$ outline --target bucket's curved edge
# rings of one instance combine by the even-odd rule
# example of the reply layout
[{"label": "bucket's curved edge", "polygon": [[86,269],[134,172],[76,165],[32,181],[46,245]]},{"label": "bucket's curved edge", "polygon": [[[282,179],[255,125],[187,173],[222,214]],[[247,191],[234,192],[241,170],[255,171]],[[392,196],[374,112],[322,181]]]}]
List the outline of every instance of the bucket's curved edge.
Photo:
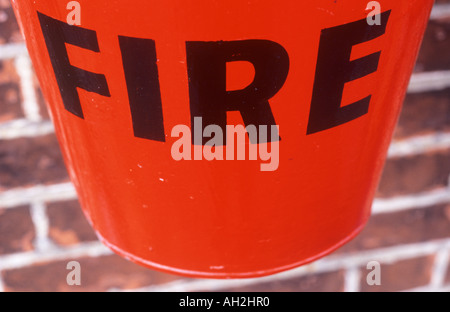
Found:
[{"label": "bucket's curved edge", "polygon": [[324,257],[329,254],[338,249],[350,241],[358,235],[366,225],[370,217],[369,217],[362,221],[362,224],[347,236],[336,244],[324,251],[314,256],[298,262],[268,270],[264,270],[244,273],[208,272],[202,272],[198,271],[181,269],[161,264],[144,259],[134,255],[112,244],[97,231],[95,231],[100,241],[115,253],[133,262],[146,267],[167,273],[181,275],[186,277],[195,278],[227,279],[242,279],[262,277],[279,273],[302,266]]}]

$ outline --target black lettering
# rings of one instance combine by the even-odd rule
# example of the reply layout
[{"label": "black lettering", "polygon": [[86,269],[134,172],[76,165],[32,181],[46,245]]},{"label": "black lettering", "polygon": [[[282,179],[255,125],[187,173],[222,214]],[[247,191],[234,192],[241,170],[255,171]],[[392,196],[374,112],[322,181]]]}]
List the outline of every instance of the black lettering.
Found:
[{"label": "black lettering", "polygon": [[[203,129],[209,125],[217,125],[221,127],[226,137],[227,111],[239,111],[246,126],[254,125],[259,129],[259,125],[267,125],[269,130],[268,136],[261,138],[258,134],[258,141],[253,143],[264,143],[271,140],[270,126],[276,125],[269,101],[282,87],[287,77],[289,69],[289,56],[285,49],[280,45],[274,42],[266,40],[243,40],[241,41],[226,41],[210,42],[190,41],[186,43],[190,98],[191,124],[194,125],[194,117],[202,117]],[[253,64],[255,71],[255,76],[253,82],[242,90],[226,91],[226,62],[247,61]],[[204,138],[203,145],[208,140]]]},{"label": "black lettering", "polygon": [[71,65],[69,59],[65,43],[96,52],[100,52],[98,44],[96,32],[92,30],[70,25],[61,21],[54,19],[37,11],[41,27],[43,33],[50,58],[63,101],[66,110],[81,118],[84,118],[79,96],[77,91],[77,87],[109,98],[110,94],[105,75],[94,73],[80,69]]},{"label": "black lettering", "polygon": [[341,104],[345,83],[351,81],[361,78],[374,72],[377,70],[381,52],[377,52],[356,60],[350,61],[351,52],[354,45],[372,40],[384,34],[390,14],[390,10],[381,14],[381,25],[369,25],[366,19],[322,30],[320,40],[317,65],[310,113],[307,134],[311,134],[331,128],[346,123],[362,116],[368,113],[369,104],[371,99],[371,95],[354,103],[341,107]]},{"label": "black lettering", "polygon": [[165,137],[161,96],[157,64],[156,48],[154,40],[119,36],[119,43],[122,55],[123,64],[126,81],[134,131],[136,137],[165,142]]}]

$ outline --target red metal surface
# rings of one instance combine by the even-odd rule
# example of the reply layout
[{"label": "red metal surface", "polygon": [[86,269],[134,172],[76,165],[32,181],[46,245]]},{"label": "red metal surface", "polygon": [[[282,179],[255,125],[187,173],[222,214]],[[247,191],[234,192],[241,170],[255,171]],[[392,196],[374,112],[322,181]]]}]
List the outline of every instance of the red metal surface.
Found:
[{"label": "red metal surface", "polygon": [[[81,25],[66,29],[71,34],[75,27],[95,31],[98,51],[75,46],[57,34],[63,27],[55,21],[66,22],[68,1],[50,0],[12,0],[50,110],[69,172],[77,190],[85,213],[103,241],[117,253],[149,267],[190,276],[223,278],[252,277],[271,274],[307,263],[327,254],[351,239],[362,229],[370,214],[370,208],[433,1],[429,0],[380,0],[383,26],[363,26],[368,13],[366,0],[329,1],[217,0],[169,0],[165,1],[81,0]],[[170,150],[177,139],[170,132],[177,125],[191,126],[191,107],[200,88],[195,82],[194,63],[209,62],[207,53],[187,56],[188,42],[238,42],[256,40],[276,43],[275,64],[281,67],[285,56],[280,51],[285,50],[289,61],[285,79],[280,68],[272,69],[279,78],[276,94],[267,99],[281,138],[279,145],[279,166],[273,171],[261,171],[262,160],[174,160]],[[137,85],[127,85],[127,79],[142,68],[151,69],[151,44],[129,50],[118,36],[154,40],[162,113],[164,130],[157,141],[137,135],[132,126],[145,112],[130,113],[130,94]],[[61,66],[60,60],[51,56],[51,49],[62,42],[72,66],[104,76],[107,90],[98,76],[93,81],[95,90],[76,89],[82,110],[83,118],[66,109],[61,95],[69,92],[56,82],[55,67]],[[238,53],[228,55],[226,91],[244,89],[265,65],[256,65]],[[368,64],[348,63],[360,59],[381,50],[372,73]],[[332,96],[339,96],[339,83],[345,83],[340,108],[329,110]],[[361,105],[343,113],[343,108],[370,95],[370,101],[366,113]],[[241,113],[228,113],[228,124],[242,123]],[[385,27],[385,31],[370,40],[371,27]],[[84,32],[74,32],[72,40],[85,44]],[[351,54],[346,62],[337,62],[349,46]],[[131,71],[125,72],[124,60],[134,64]],[[367,42],[359,44],[348,39],[355,36]],[[157,96],[156,87],[146,96]],[[135,93],[139,99],[145,91]]]}]

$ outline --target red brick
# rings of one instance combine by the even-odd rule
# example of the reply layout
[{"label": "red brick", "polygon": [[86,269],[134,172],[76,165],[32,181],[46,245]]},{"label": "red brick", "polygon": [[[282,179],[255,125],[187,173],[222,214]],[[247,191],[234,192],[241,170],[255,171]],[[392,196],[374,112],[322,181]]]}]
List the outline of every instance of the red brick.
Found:
[{"label": "red brick", "polygon": [[450,132],[450,88],[440,91],[433,91],[415,94],[407,94],[400,117],[398,125],[395,132],[395,138],[400,139],[416,135],[427,134],[438,131],[446,131]]},{"label": "red brick", "polygon": [[289,279],[270,282],[265,282],[253,285],[252,285],[221,290],[227,292],[336,292],[344,290],[344,271],[337,271],[335,272],[330,272],[317,274],[313,274]]},{"label": "red brick", "polygon": [[[3,271],[3,278],[4,286],[6,291],[65,291],[69,292],[76,291],[106,291],[112,289],[134,289],[146,286],[160,284],[170,282],[179,279],[179,277],[148,269],[128,261],[116,255],[93,258],[69,259],[66,261],[60,261],[40,264],[23,268]],[[66,282],[66,277],[70,270],[66,269],[67,263],[73,260],[79,261],[81,269],[81,286],[69,286]]]},{"label": "red brick", "polygon": [[83,242],[98,240],[94,232],[84,216],[78,201],[74,200],[72,201],[67,201],[48,204],[47,209],[50,225],[49,235],[52,240],[59,245],[66,246]]},{"label": "red brick", "polygon": [[0,141],[0,191],[11,188],[35,185],[36,184],[44,184],[68,181],[68,177],[56,138],[53,134],[34,138],[22,138],[10,140],[4,140]]},{"label": "red brick", "polygon": [[0,108],[0,122],[5,122],[14,119],[23,117],[24,115],[21,108],[21,95],[19,83],[19,78],[17,74],[15,69],[13,60],[0,60],[0,97],[1,101]]},{"label": "red brick", "polygon": [[432,153],[416,155],[407,157],[397,158],[392,158],[387,160],[379,187],[377,195],[381,197],[386,197],[426,191],[447,185],[450,173],[450,148]]},{"label": "red brick", "polygon": [[421,49],[418,58],[415,69],[417,72],[422,71],[447,70],[450,69],[450,58],[447,56],[450,55],[450,40],[448,39],[450,36],[450,17],[446,19],[436,20],[430,20],[426,31]]},{"label": "red brick", "polygon": [[1,0],[0,3],[0,44],[23,41],[23,38],[21,34],[13,11],[9,2],[10,1]]},{"label": "red brick", "polygon": [[20,207],[6,209],[0,209],[0,255],[12,253],[32,250],[33,246],[32,244],[35,237],[34,228],[29,212],[29,208],[26,206]]},{"label": "red brick", "polygon": [[429,256],[425,257],[421,257],[399,261],[391,264],[381,264],[381,285],[368,285],[366,279],[367,275],[372,271],[365,268],[361,268],[361,291],[366,292],[390,292],[407,290],[428,285],[430,282],[432,269],[434,261],[434,256]]},{"label": "red brick", "polygon": [[353,252],[377,248],[388,247],[397,245],[424,242],[437,239],[450,238],[450,204],[445,205],[437,205],[432,207],[389,213],[378,214],[371,217],[367,225],[361,233],[353,240],[339,249],[336,253]]}]

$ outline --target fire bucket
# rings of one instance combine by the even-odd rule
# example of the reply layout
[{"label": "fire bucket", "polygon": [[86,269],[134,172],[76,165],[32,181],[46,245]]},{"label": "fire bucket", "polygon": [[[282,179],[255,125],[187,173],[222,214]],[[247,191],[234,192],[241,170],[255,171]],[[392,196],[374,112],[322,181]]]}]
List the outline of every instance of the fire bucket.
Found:
[{"label": "fire bucket", "polygon": [[293,268],[324,256],[352,239],[366,223],[390,142],[432,5],[433,0],[349,0],[345,1],[205,0],[128,1],[122,0],[12,0],[48,105],[70,176],[76,188],[85,214],[103,242],[118,254],[151,268],[195,277],[234,278],[262,276]]}]

